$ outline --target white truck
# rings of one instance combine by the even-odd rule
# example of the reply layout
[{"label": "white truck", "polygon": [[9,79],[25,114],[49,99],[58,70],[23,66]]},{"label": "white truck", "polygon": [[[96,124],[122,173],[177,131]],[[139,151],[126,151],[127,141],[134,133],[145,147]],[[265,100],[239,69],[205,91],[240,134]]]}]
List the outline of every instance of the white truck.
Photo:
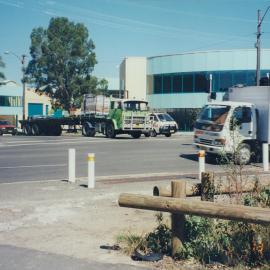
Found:
[{"label": "white truck", "polygon": [[227,94],[227,101],[214,102],[210,102],[204,106],[195,124],[194,133],[194,145],[198,148],[206,151],[207,155],[220,154],[233,154],[237,145],[237,163],[248,164],[251,160],[252,156],[258,157],[261,152],[261,147],[262,143],[270,143],[270,86],[251,86],[249,87],[236,87],[230,88]]}]

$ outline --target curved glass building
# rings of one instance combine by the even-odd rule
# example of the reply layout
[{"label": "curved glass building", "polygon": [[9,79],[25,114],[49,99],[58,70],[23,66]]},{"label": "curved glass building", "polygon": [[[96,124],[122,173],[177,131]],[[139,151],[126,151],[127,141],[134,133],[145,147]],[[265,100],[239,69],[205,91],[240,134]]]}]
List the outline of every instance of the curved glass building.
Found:
[{"label": "curved glass building", "polygon": [[[256,67],[256,49],[240,49],[238,50],[220,50],[200,52],[193,52],[180,54],[157,56],[147,58],[146,73],[147,82],[146,83],[146,98],[149,102],[150,107],[156,110],[165,110],[170,113],[179,124],[180,130],[189,131],[193,129],[193,123],[199,110],[208,100],[208,92],[211,87],[212,92],[216,92],[217,96],[217,100],[221,100],[224,94],[230,87],[238,84],[249,85],[255,85]],[[269,77],[270,67],[270,49],[264,49],[261,53],[261,77]]]}]

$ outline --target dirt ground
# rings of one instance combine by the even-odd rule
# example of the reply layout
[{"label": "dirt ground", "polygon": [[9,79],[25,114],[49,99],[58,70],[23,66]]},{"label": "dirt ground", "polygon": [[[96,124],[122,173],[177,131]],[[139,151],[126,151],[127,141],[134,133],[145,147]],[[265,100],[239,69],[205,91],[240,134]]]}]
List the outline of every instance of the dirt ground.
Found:
[{"label": "dirt ground", "polygon": [[156,224],[154,212],[118,207],[118,198],[120,193],[124,192],[146,194],[151,195],[154,182],[124,183],[113,185],[106,183],[98,182],[97,187],[92,190],[85,187],[84,182],[79,182],[75,184],[71,184],[64,181],[52,181],[48,182],[41,182],[6,184],[0,184],[0,245],[9,245],[58,254],[71,256],[76,258],[109,263],[141,264],[132,260],[127,256],[118,251],[112,251],[100,248],[101,244],[110,246],[116,243],[116,236],[128,232],[143,234],[151,231]]}]

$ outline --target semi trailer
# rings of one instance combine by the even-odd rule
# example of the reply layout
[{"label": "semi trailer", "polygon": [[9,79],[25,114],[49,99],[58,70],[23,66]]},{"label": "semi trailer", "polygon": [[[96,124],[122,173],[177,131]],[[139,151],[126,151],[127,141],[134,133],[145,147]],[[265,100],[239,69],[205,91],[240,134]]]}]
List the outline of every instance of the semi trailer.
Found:
[{"label": "semi trailer", "polygon": [[79,126],[82,131],[82,136],[93,137],[97,133],[103,133],[106,137],[113,138],[119,134],[129,134],[134,138],[138,138],[143,134],[149,137],[151,129],[151,124],[148,107],[148,103],[145,101],[130,99],[117,99],[103,95],[98,95],[96,96],[89,94],[84,95],[81,110],[81,114],[77,116],[60,117],[50,116],[38,116],[30,117],[26,120],[20,120],[22,130],[25,135],[34,135],[32,136],[45,135],[60,136],[64,126]]},{"label": "semi trailer", "polygon": [[262,143],[270,143],[270,86],[257,86],[241,87],[231,87],[225,97],[225,101],[220,101],[210,102],[204,106],[196,121],[194,131],[194,145],[198,148],[206,151],[207,155],[229,155],[234,154],[237,150],[237,163],[248,164],[251,160],[252,156],[256,157],[260,156]]}]

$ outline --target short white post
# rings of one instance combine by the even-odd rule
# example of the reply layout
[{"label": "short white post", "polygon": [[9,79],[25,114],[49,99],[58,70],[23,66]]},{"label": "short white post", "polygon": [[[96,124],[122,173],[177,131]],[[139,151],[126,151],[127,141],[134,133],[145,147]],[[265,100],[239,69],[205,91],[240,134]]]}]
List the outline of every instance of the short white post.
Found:
[{"label": "short white post", "polygon": [[87,161],[88,159],[88,188],[95,188],[95,154],[93,153],[89,153],[88,156]]},{"label": "short white post", "polygon": [[263,143],[263,170],[265,171],[269,171],[269,147],[268,143]]},{"label": "short white post", "polygon": [[201,182],[201,176],[202,172],[205,172],[205,152],[204,150],[200,150],[198,153],[199,163],[199,179]]},{"label": "short white post", "polygon": [[75,149],[69,149],[68,166],[68,181],[72,183],[75,183],[76,178],[75,177]]}]

